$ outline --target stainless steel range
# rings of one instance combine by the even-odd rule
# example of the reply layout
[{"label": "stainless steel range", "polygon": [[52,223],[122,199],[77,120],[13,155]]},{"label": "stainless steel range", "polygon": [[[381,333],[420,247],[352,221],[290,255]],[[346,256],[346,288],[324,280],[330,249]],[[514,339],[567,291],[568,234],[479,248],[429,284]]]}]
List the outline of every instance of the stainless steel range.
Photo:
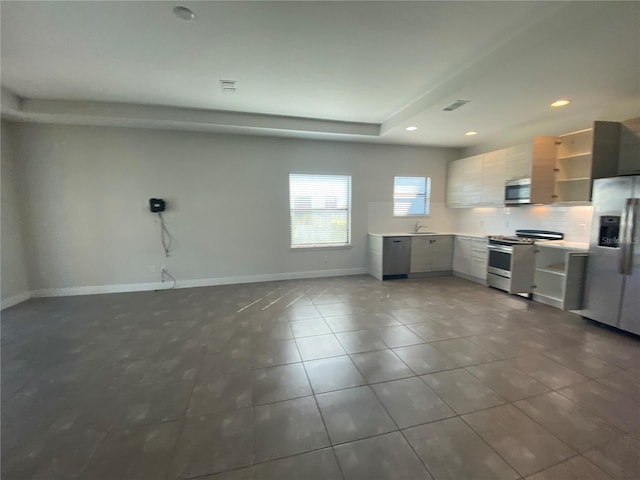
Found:
[{"label": "stainless steel range", "polygon": [[559,240],[565,238],[562,233],[543,230],[517,230],[515,236],[504,236],[500,235],[488,237],[488,249],[489,253],[487,269],[487,284],[492,287],[500,289],[512,294],[529,294],[533,293],[535,265],[535,251],[534,246],[536,242]]}]

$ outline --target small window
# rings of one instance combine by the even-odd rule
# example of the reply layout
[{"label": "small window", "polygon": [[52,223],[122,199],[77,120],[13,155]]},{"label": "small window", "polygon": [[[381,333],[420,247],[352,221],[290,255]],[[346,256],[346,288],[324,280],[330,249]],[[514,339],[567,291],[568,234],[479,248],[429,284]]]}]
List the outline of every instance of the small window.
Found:
[{"label": "small window", "polygon": [[289,179],[291,247],[295,248],[351,245],[350,244],[351,176],[341,175],[290,174]]},{"label": "small window", "polygon": [[394,216],[424,216],[429,214],[430,208],[430,177],[406,177],[396,176],[394,179]]}]

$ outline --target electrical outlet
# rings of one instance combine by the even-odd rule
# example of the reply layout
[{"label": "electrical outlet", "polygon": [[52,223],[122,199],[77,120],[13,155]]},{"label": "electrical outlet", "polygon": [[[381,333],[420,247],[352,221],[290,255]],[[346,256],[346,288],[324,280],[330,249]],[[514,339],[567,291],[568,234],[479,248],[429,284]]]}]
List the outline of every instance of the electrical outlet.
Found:
[{"label": "electrical outlet", "polygon": [[326,264],[330,263],[329,262],[329,258],[328,255],[325,255],[323,258],[323,262]]},{"label": "electrical outlet", "polygon": [[157,269],[156,265],[155,264],[151,264],[153,265],[150,265],[150,272],[152,273],[156,273]]}]

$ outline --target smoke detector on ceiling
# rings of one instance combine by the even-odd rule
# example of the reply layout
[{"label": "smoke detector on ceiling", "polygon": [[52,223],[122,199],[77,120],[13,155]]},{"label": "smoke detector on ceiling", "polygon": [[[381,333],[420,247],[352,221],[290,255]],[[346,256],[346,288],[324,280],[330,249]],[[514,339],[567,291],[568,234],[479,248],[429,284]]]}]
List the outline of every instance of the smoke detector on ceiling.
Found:
[{"label": "smoke detector on ceiling", "polygon": [[220,85],[223,93],[235,93],[236,91],[236,81],[234,80],[220,80]]},{"label": "smoke detector on ceiling", "polygon": [[443,107],[443,111],[451,111],[455,110],[468,103],[470,102],[467,100],[456,100],[455,102],[451,104],[444,108]]}]

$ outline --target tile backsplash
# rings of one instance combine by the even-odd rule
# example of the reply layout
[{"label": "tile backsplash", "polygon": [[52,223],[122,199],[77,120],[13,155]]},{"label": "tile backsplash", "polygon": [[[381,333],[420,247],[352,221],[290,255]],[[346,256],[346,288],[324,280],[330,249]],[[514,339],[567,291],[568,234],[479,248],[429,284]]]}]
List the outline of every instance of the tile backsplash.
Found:
[{"label": "tile backsplash", "polygon": [[564,233],[566,241],[588,243],[590,234],[593,206],[530,206],[487,208],[466,208],[458,209],[448,208],[442,203],[431,203],[431,216],[409,218],[393,217],[393,206],[391,202],[381,202],[379,203],[369,203],[368,220],[368,231],[379,233],[398,233],[411,231],[417,220],[431,231],[462,233],[484,235],[513,234],[516,229],[537,229],[557,231]]},{"label": "tile backsplash", "polygon": [[457,209],[450,209],[452,230],[463,233],[486,234],[513,234],[516,229],[539,229],[556,231],[564,233],[566,241],[588,243],[590,234],[593,206],[520,206],[517,207]]}]

